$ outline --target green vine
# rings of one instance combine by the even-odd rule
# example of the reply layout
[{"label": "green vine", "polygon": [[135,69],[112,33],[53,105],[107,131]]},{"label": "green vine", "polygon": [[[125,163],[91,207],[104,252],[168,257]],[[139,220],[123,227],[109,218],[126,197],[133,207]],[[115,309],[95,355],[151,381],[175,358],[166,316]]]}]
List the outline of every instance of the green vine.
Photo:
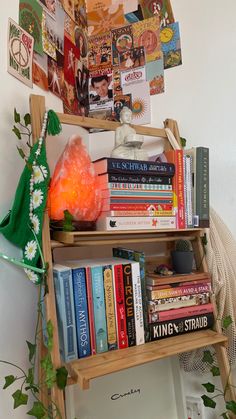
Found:
[{"label": "green vine", "polygon": [[[43,275],[42,282],[39,288],[39,297],[37,305],[37,315],[36,324],[33,342],[26,341],[28,353],[29,369],[25,370],[13,362],[0,359],[0,363],[16,368],[16,375],[9,375],[5,376],[4,390],[9,388],[13,384],[19,383],[18,389],[12,393],[13,405],[14,409],[24,405],[28,405],[30,394],[33,399],[33,405],[29,406],[30,410],[27,411],[27,415],[40,419],[62,419],[62,416],[56,404],[51,397],[51,389],[55,384],[59,389],[64,390],[67,383],[68,372],[65,367],[55,369],[52,361],[53,341],[53,326],[51,320],[47,321],[44,332],[46,338],[45,347],[46,351],[45,355],[40,361],[42,373],[39,381],[37,370],[38,349],[43,335],[42,324],[44,329],[45,320],[43,314],[44,298],[48,291],[47,286],[47,273],[48,267],[41,254],[46,273]],[[26,145],[31,149],[30,141],[31,137],[31,121],[30,114],[25,114],[23,118],[24,124],[19,113],[14,108],[14,120],[15,124],[12,130],[18,139],[21,140],[23,136],[27,136],[27,140]],[[27,165],[27,157],[21,147],[17,147],[20,156],[24,159]],[[48,404],[46,406],[40,399],[40,394],[45,394]]]},{"label": "green vine", "polygon": [[[202,384],[207,393],[201,396],[204,406],[210,408],[215,409],[217,405],[216,399],[220,397],[224,399],[227,392],[231,386],[228,381],[225,387],[223,390],[219,389],[211,382],[207,382]],[[215,353],[213,353],[209,350],[205,350],[203,354],[202,362],[206,364],[210,367],[210,371],[213,377],[220,376],[220,370],[217,364]],[[230,419],[229,412],[236,414],[236,403],[233,399],[225,402],[226,411],[219,416],[225,419]],[[222,329],[225,330],[232,324],[232,319],[230,315],[222,319]],[[231,369],[229,375],[229,377],[231,373]]]}]

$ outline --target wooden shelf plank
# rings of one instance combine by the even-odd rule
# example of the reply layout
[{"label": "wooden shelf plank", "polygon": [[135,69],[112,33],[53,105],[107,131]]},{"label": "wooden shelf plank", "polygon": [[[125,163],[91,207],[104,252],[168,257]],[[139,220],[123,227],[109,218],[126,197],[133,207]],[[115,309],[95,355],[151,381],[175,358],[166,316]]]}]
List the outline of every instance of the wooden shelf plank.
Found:
[{"label": "wooden shelf plank", "polygon": [[67,367],[75,381],[78,382],[82,389],[89,389],[90,380],[109,374],[140,365],[156,360],[158,360],[185,352],[211,345],[221,344],[225,346],[227,343],[227,337],[212,330],[204,330],[168,338],[154,342],[147,343],[143,345],[133,347],[121,350],[112,351],[82,359],[76,360],[67,365]]},{"label": "wooden shelf plank", "polygon": [[118,231],[78,231],[72,232],[56,231],[52,232],[52,236],[55,241],[67,244],[74,245],[83,245],[85,246],[90,245],[101,244],[124,243],[136,243],[137,241],[148,242],[168,241],[172,241],[176,240],[176,234],[178,237],[178,239],[183,238],[191,240],[204,229],[198,228],[194,228],[192,229],[188,229],[178,230],[174,229],[162,230],[136,230],[132,231],[128,230],[126,231],[122,230]]}]

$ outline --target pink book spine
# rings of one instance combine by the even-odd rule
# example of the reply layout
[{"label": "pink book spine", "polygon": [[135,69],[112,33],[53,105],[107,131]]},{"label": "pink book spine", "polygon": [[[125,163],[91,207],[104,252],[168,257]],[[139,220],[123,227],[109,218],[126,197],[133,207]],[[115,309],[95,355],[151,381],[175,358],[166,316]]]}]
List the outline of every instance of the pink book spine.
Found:
[{"label": "pink book spine", "polygon": [[177,216],[177,228],[182,229],[186,228],[185,227],[185,213],[184,192],[184,181],[183,160],[183,150],[176,150],[176,172],[177,180],[176,178],[177,194],[178,209]]},{"label": "pink book spine", "polygon": [[128,347],[128,340],[126,323],[125,300],[124,288],[123,275],[123,269],[122,264],[118,264],[120,265],[114,265],[114,274],[115,296],[115,301],[116,313],[117,327],[118,341],[118,345],[119,349],[122,349]]},{"label": "pink book spine", "polygon": [[149,322],[151,323],[159,321],[161,322],[175,319],[180,318],[184,318],[190,316],[198,315],[213,312],[213,305],[210,303],[202,305],[179,308],[158,312],[152,313],[154,314],[149,314]]},{"label": "pink book spine", "polygon": [[151,297],[151,299],[156,299],[169,298],[186,295],[203,293],[210,292],[211,290],[211,284],[199,283],[198,285],[192,286],[193,285],[186,286],[182,286],[177,288],[169,289],[154,290],[154,291],[147,290],[147,291]]},{"label": "pink book spine", "polygon": [[91,348],[91,354],[94,355],[96,354],[96,347],[95,330],[94,321],[93,302],[92,291],[92,287],[91,280],[92,282],[91,275],[91,269],[88,267],[86,267],[86,278],[87,294],[88,310],[89,320]]}]

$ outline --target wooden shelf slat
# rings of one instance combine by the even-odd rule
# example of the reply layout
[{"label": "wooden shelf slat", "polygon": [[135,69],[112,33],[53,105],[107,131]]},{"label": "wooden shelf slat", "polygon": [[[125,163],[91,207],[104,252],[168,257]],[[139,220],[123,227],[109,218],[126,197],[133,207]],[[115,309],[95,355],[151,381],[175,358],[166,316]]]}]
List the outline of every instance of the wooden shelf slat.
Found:
[{"label": "wooden shelf slat", "polygon": [[73,232],[57,231],[52,232],[52,236],[55,241],[67,244],[74,245],[82,245],[86,246],[99,244],[100,245],[116,243],[135,243],[138,241],[146,242],[150,242],[172,241],[176,240],[176,235],[178,235],[178,239],[183,238],[191,240],[204,229],[198,228],[193,229],[188,229],[178,230],[174,229],[162,230],[138,230],[130,231],[132,230],[123,231],[125,230],[115,231],[77,231]]},{"label": "wooden shelf slat", "polygon": [[164,339],[159,341],[147,343],[142,345],[115,351],[107,352],[86,358],[73,361],[69,364],[67,364],[67,367],[75,381],[80,385],[83,390],[88,389],[90,384],[90,380],[129,368],[144,364],[153,361],[162,359],[185,352],[191,351],[197,349],[211,345],[222,344],[224,347],[227,343],[227,337],[212,330],[204,330]]}]

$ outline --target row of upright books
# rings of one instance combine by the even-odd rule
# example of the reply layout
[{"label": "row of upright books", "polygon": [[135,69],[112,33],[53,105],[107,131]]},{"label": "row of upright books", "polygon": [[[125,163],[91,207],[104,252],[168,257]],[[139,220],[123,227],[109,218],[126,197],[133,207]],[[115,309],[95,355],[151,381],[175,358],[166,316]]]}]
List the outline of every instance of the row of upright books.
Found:
[{"label": "row of upright books", "polygon": [[58,322],[60,350],[61,356],[65,362],[115,349],[120,349],[145,343],[143,299],[145,305],[145,289],[144,254],[140,252],[129,251],[129,259],[125,259],[122,249],[113,249],[115,255],[123,256],[119,258],[115,257],[108,259],[65,261],[54,265],[53,272]]},{"label": "row of upright books", "polygon": [[203,227],[209,227],[209,149],[205,147],[196,147],[186,151],[180,150],[171,150],[161,155],[162,161],[147,161],[106,158],[99,159],[93,162],[95,170],[99,177],[99,184],[102,191],[103,202],[101,215],[97,221],[97,230],[150,229],[182,229],[196,226]]},{"label": "row of upright books", "polygon": [[163,276],[152,273],[147,273],[146,280],[146,285],[148,302],[147,306],[148,320],[150,336],[150,340],[155,340],[184,333],[210,328],[214,325],[213,305],[210,300],[211,290],[211,278],[209,273],[201,272],[193,272],[193,273],[182,275]]}]

